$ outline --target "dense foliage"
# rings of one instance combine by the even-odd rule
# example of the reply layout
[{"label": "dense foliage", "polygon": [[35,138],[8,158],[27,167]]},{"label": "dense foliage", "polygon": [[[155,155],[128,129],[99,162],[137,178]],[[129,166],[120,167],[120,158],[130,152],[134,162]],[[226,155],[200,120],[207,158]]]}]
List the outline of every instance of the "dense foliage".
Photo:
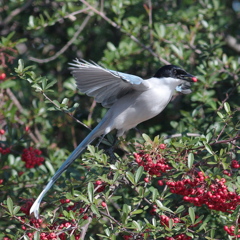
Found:
[{"label": "dense foliage", "polygon": [[[221,0],[155,0],[68,1],[11,0],[1,1],[0,10],[0,187],[0,238],[6,240],[13,239],[139,239],[240,239],[240,101],[239,66],[240,4],[238,0],[225,1]],[[92,60],[108,68],[134,74],[146,78],[151,77],[160,66],[171,63],[182,67],[198,77],[199,81],[192,86],[193,93],[188,95],[176,94],[163,113],[153,119],[138,125],[138,131],[132,130],[114,144],[114,132],[105,137],[99,147],[89,146],[87,150],[55,184],[42,203],[40,220],[29,215],[29,210],[34,200],[57,169],[77,145],[100,120],[106,111],[92,99],[78,92],[68,67],[73,58]]]}]

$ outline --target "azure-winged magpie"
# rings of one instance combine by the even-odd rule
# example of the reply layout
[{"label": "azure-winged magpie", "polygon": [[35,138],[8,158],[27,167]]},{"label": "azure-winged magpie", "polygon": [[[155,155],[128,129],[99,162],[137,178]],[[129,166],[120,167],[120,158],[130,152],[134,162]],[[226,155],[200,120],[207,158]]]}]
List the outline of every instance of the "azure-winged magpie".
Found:
[{"label": "azure-winged magpie", "polygon": [[152,118],[162,112],[173,96],[175,89],[185,94],[191,93],[190,86],[190,82],[196,82],[197,78],[187,72],[179,67],[174,65],[166,65],[160,68],[153,77],[145,80],[137,76],[106,69],[92,62],[92,63],[82,60],[76,60],[71,65],[72,74],[76,80],[77,87],[82,92],[90,96],[94,97],[96,101],[100,103],[105,107],[110,109],[99,123],[79,145],[71,154],[54,175],[35,201],[30,210],[30,213],[34,213],[35,217],[39,218],[39,207],[42,199],[55,182],[60,176],[93,140],[100,136],[109,133],[112,129],[117,129],[117,136],[122,136],[124,132],[134,127],[142,122]]}]

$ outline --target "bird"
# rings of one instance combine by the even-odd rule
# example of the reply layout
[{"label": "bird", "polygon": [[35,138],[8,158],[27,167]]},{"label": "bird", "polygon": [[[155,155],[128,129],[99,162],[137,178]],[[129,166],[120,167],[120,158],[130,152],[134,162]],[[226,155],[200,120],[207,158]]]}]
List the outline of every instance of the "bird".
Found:
[{"label": "bird", "polygon": [[197,82],[198,79],[181,68],[174,65],[166,65],[160,68],[151,78],[143,79],[141,77],[108,69],[99,65],[94,62],[90,62],[82,59],[76,59],[70,65],[71,72],[76,81],[77,88],[83,93],[95,99],[99,103],[104,107],[109,109],[103,118],[98,124],[76,148],[56,172],[34,202],[30,210],[30,214],[34,214],[35,218],[39,219],[39,210],[42,199],[56,181],[75,159],[79,157],[86,147],[99,137],[107,134],[115,128],[117,131],[117,137],[121,136],[128,130],[137,126],[138,124],[154,117],[163,111],[170,101],[175,91],[176,90],[185,94],[191,93],[191,83]]}]

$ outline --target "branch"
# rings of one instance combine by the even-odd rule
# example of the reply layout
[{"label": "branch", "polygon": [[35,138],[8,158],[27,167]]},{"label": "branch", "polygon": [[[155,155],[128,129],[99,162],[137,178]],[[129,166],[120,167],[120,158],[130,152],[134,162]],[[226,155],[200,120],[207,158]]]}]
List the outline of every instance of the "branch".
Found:
[{"label": "branch", "polygon": [[94,12],[101,17],[111,25],[115,28],[118,29],[124,33],[128,36],[134,41],[138,44],[144,49],[150,52],[153,56],[158,58],[159,60],[165,64],[170,64],[169,62],[161,57],[157,54],[149,47],[145,45],[136,38],[136,37],[129,33],[122,30],[120,25],[119,25],[107,17],[104,13],[99,11],[88,3],[88,2],[84,0],[80,0],[81,2],[87,6]]},{"label": "branch", "polygon": [[6,17],[0,25],[4,25],[10,22],[15,16],[19,14],[23,11],[30,6],[33,1],[34,0],[29,0],[22,6],[23,7],[17,8],[10,13],[7,17],[7,19]]},{"label": "branch", "polygon": [[[21,114],[24,114],[24,110],[21,104],[10,89],[8,89],[10,88],[6,89],[6,92],[9,97],[17,108]],[[41,142],[41,137],[37,139],[34,135],[30,129],[29,130],[28,134],[32,140],[36,143]],[[15,117],[16,121],[20,123],[21,125],[25,125],[25,123],[19,119],[16,115]]]},{"label": "branch", "polygon": [[55,103],[43,92],[42,91],[43,96],[49,101],[58,109],[69,116],[77,122],[88,129],[91,130],[91,128],[86,125],[82,122],[75,118],[73,115],[66,111],[60,108],[59,107],[56,103]]},{"label": "branch", "polygon": [[79,28],[74,35],[61,50],[60,48],[60,51],[56,52],[56,54],[51,57],[44,59],[40,59],[33,57],[32,58],[30,55],[29,60],[31,60],[38,63],[46,63],[54,60],[66,51],[72,44],[77,38],[79,34],[80,34],[87,24],[89,20],[91,17],[90,13],[85,19]]},{"label": "branch", "polygon": [[[60,18],[55,21],[55,23],[58,22],[60,22],[64,19],[68,18],[73,21],[74,20],[75,20],[74,16],[83,12],[87,12],[85,11],[89,10],[89,8],[85,8],[87,9],[82,9],[66,15],[65,16]],[[49,25],[49,23],[46,23],[42,25],[35,28],[34,29],[34,30],[38,30],[44,27],[48,27]]]},{"label": "branch", "polygon": [[102,211],[98,211],[101,212],[99,213],[108,218],[113,222],[117,224],[117,225],[122,227],[122,225],[108,213],[107,215],[106,213]]},{"label": "branch", "polygon": [[92,217],[88,217],[87,221],[88,219],[88,222],[86,224],[81,227],[82,232],[81,230],[81,232],[80,239],[83,240],[84,240],[86,234],[90,223],[92,222]]}]

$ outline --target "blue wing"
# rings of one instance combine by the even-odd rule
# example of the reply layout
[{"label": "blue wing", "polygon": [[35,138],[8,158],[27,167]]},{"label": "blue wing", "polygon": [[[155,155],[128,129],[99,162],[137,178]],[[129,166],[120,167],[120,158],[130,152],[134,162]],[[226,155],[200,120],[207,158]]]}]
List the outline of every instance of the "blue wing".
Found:
[{"label": "blue wing", "polygon": [[94,63],[90,63],[84,60],[78,61],[80,60],[75,60],[71,65],[72,74],[76,80],[76,83],[79,90],[84,93],[95,98],[96,101],[100,103],[105,107],[109,108],[120,98],[126,94],[132,91],[137,90],[143,90],[147,88],[143,83],[143,79],[137,76],[106,69]]}]

